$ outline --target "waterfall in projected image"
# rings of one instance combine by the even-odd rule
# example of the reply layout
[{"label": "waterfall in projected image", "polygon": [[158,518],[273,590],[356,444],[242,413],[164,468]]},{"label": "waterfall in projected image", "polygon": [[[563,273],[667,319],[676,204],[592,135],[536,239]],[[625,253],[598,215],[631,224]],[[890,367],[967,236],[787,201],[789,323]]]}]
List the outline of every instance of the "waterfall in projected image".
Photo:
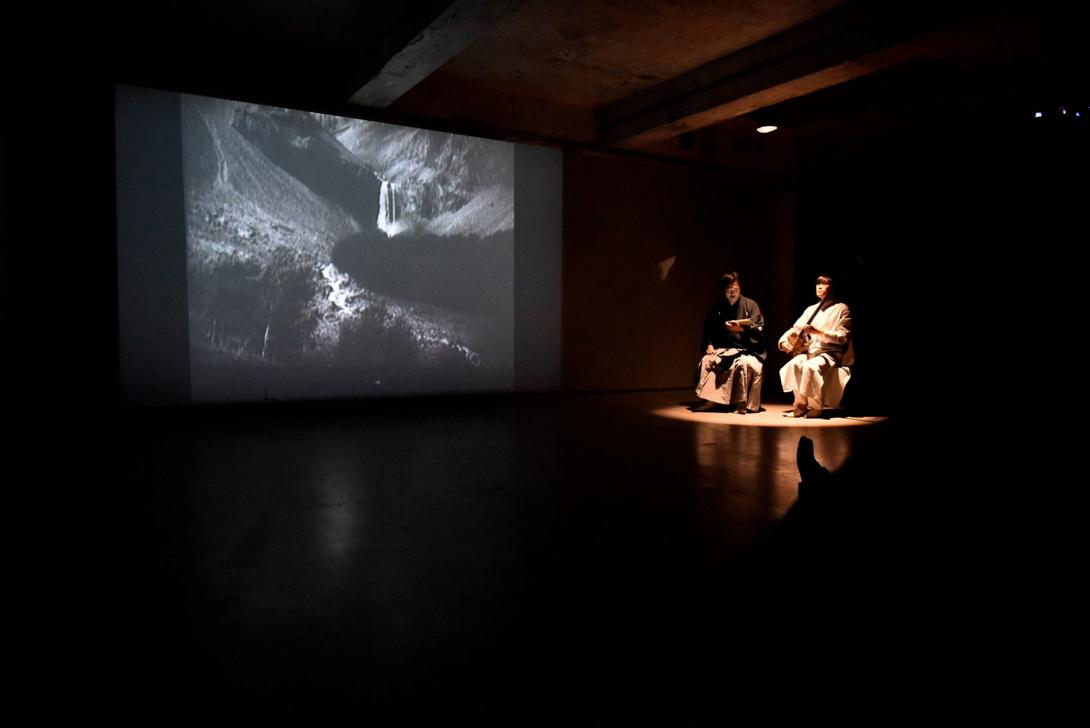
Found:
[{"label": "waterfall in projected image", "polygon": [[514,148],[501,142],[202,97],[185,97],[181,105],[185,178],[191,386],[194,400],[237,398],[241,385],[265,398],[509,389],[513,370]]},{"label": "waterfall in projected image", "polygon": [[383,180],[381,184],[378,216],[376,221],[377,227],[389,237],[396,235],[400,231],[397,223],[398,215],[396,189],[389,181]]}]

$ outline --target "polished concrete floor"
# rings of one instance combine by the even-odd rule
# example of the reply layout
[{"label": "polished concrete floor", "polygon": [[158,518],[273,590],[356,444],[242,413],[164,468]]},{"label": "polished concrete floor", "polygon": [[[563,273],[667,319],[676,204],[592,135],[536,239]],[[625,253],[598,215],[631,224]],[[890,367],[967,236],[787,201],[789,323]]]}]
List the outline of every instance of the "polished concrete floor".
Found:
[{"label": "polished concrete floor", "polygon": [[[900,547],[913,525],[894,484],[895,454],[906,439],[896,420],[862,414],[799,422],[780,417],[787,405],[769,404],[762,413],[695,412],[689,391],[641,393],[393,400],[334,406],[217,407],[124,412],[116,440],[117,513],[113,514],[104,643],[123,660],[121,706],[196,719],[216,716],[263,724],[285,721],[504,724],[678,724],[697,716],[727,719],[744,702],[779,698],[822,678],[832,652],[858,661],[860,681],[892,649],[916,639],[911,621],[889,630],[894,615],[918,598],[919,552]],[[812,440],[818,465],[800,482],[797,452],[802,435]]]}]

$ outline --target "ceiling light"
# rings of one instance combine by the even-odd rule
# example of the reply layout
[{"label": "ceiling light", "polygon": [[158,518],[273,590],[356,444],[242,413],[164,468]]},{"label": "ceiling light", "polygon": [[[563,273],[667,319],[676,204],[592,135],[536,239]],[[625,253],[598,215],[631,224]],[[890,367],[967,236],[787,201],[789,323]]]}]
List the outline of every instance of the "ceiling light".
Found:
[{"label": "ceiling light", "polygon": [[778,129],[778,127],[774,125],[766,125],[757,127],[757,132],[764,134],[772,132]]}]

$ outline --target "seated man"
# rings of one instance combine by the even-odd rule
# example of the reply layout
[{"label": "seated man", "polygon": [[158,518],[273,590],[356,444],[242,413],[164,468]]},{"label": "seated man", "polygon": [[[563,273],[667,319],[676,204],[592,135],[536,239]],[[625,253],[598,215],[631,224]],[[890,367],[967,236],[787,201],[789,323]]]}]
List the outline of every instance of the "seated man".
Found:
[{"label": "seated man", "polygon": [[766,355],[763,336],[764,320],[758,304],[752,299],[742,296],[737,272],[728,272],[722,276],[723,298],[711,307],[704,323],[704,355],[699,365],[696,395],[711,403],[730,406],[739,414],[760,410],[763,361]]},{"label": "seated man", "polygon": [[[826,406],[837,406],[846,378],[851,373],[841,365],[848,364],[851,330],[851,312],[847,305],[837,301],[832,277],[818,276],[816,286],[816,293],[819,301],[806,309],[792,327],[779,339],[778,347],[794,357],[779,370],[783,391],[794,393],[794,408],[786,413],[784,417],[819,417]],[[827,402],[825,395],[827,391],[837,396],[837,402]]]}]

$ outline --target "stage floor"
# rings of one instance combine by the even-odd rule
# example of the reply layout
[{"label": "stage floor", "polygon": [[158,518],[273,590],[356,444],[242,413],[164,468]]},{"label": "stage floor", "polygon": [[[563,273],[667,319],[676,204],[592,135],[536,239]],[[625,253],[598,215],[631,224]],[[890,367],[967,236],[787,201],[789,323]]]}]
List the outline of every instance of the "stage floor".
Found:
[{"label": "stage floor", "polygon": [[[670,701],[705,681],[747,684],[749,668],[799,642],[795,598],[849,604],[859,578],[870,579],[882,524],[881,479],[843,498],[834,511],[800,512],[796,454],[802,434],[812,439],[817,461],[834,472],[860,452],[880,450],[893,436],[882,416],[792,421],[781,416],[787,404],[749,415],[689,411],[697,402],[688,390],[631,393],[404,400],[336,407],[226,407],[127,412],[119,433],[115,467],[122,508],[112,573],[123,612],[118,621],[136,687],[154,699],[260,720],[392,716],[490,718],[503,722],[635,710],[642,698],[668,710]],[[822,536],[830,528],[844,539]]]}]

